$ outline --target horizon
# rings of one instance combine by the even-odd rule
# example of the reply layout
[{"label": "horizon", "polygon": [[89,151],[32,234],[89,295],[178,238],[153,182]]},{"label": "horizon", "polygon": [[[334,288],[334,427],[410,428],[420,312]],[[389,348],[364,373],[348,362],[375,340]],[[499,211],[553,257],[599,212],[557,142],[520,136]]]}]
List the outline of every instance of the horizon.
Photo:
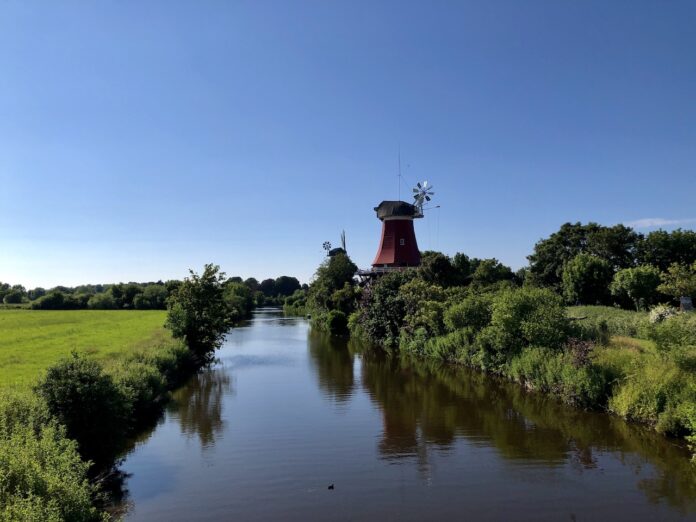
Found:
[{"label": "horizon", "polygon": [[501,1],[482,5],[421,5],[387,2],[331,5],[313,2],[288,5],[151,3],[85,4],[4,3],[0,8],[0,99],[0,245],[0,281],[32,287],[178,279],[212,261],[230,276],[266,278],[290,275],[307,284],[324,256],[323,241],[338,245],[341,231],[346,230],[348,252],[360,268],[370,265],[378,246],[381,226],[372,209],[382,200],[409,198],[412,185],[426,179],[435,186],[434,209],[415,225],[420,249],[498,259],[515,270],[525,265],[535,243],[568,222],[628,225],[640,232],[695,228],[696,100],[695,34],[691,27],[696,5],[685,1],[661,7],[648,2],[561,4],[544,0],[522,4]]}]

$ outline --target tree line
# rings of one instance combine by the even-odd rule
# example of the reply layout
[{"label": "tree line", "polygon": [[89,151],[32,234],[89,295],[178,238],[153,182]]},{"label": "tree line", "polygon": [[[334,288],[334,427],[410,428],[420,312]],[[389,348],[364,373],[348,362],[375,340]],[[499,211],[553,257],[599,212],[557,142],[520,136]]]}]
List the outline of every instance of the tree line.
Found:
[{"label": "tree line", "polygon": [[[74,287],[58,286],[47,290],[40,287],[27,290],[23,285],[12,285],[0,282],[0,301],[6,305],[16,305],[45,310],[96,309],[108,310],[117,309],[136,309],[140,310],[159,309],[166,309],[168,301],[183,282],[179,280],[140,283],[96,284],[81,285]],[[281,304],[285,298],[303,287],[295,277],[281,276],[275,279],[270,278],[259,281],[252,277],[244,280],[240,277],[230,277],[227,281],[227,285],[235,285],[236,293],[245,299],[250,299],[254,306],[275,305]],[[250,310],[250,305],[244,309]]]}]

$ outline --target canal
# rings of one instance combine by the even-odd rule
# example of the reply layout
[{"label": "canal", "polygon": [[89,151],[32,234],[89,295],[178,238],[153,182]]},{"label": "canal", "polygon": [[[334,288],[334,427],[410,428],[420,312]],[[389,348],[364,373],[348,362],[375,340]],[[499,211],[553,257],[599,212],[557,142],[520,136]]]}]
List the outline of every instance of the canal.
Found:
[{"label": "canal", "polygon": [[279,310],[262,309],[247,323],[231,331],[218,355],[220,362],[191,379],[186,386],[178,390],[157,426],[142,436],[121,466],[125,475],[123,508],[129,521],[254,520],[304,521],[309,520],[673,520],[696,519],[696,470],[683,446],[603,413],[585,413],[470,370],[380,355],[353,342],[314,333],[304,318],[285,318]]}]

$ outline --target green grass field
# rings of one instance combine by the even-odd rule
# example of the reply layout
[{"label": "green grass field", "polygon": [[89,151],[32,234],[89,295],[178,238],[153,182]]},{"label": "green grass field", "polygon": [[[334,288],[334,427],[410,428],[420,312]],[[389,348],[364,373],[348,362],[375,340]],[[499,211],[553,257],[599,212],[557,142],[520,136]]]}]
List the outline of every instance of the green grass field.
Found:
[{"label": "green grass field", "polygon": [[174,341],[164,326],[166,312],[158,310],[148,311],[125,310],[121,311],[89,310],[61,311],[37,311],[16,309],[12,310],[0,310],[0,387],[26,388],[34,383],[50,365],[74,351],[102,361],[107,365],[123,355],[137,351],[156,349],[169,345]]}]

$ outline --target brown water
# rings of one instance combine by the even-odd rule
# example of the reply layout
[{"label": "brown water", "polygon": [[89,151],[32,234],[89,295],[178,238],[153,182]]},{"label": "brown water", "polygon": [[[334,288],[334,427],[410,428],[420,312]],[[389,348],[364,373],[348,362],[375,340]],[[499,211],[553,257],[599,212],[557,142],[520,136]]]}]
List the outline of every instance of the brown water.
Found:
[{"label": "brown water", "polygon": [[696,466],[691,465],[683,448],[650,432],[606,415],[581,412],[472,371],[380,356],[357,345],[311,332],[305,319],[285,318],[278,311],[260,310],[249,324],[232,331],[219,354],[220,362],[179,389],[160,423],[139,442],[122,466],[128,474],[127,520],[158,521],[225,520],[613,520],[696,519]]}]

